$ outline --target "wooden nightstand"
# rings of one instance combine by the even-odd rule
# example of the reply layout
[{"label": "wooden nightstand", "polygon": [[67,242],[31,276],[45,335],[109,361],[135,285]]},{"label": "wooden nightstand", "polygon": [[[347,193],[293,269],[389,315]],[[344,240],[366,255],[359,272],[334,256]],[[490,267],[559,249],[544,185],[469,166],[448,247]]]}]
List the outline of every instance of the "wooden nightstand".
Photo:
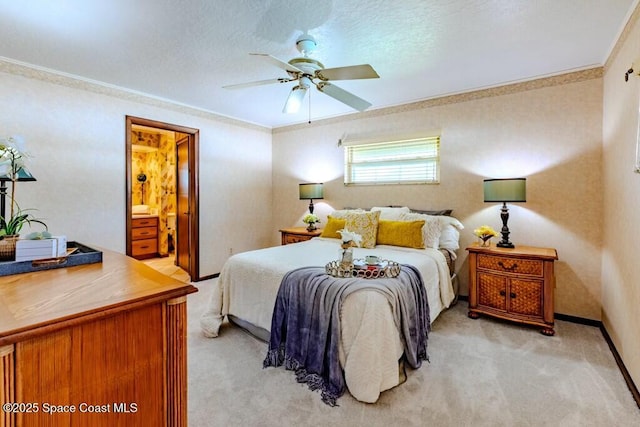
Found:
[{"label": "wooden nightstand", "polygon": [[558,259],[556,249],[521,246],[514,248],[500,248],[493,245],[484,248],[475,244],[465,249],[469,252],[469,309],[468,316],[475,319],[484,314],[508,320],[542,327],[541,333],[549,336],[554,335],[554,290],[555,284],[554,261]]},{"label": "wooden nightstand", "polygon": [[319,229],[312,231],[307,231],[305,227],[294,227],[292,228],[288,228],[280,229],[279,232],[281,232],[281,244],[283,245],[305,241],[318,236],[319,236],[323,230]]}]

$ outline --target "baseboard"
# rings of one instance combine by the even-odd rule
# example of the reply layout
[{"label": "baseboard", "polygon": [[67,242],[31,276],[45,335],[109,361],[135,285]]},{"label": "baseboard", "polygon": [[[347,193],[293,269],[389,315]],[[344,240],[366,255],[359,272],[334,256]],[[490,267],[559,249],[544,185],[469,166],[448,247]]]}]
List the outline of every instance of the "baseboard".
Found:
[{"label": "baseboard", "polygon": [[601,332],[610,349],[627,385],[635,401],[640,409],[640,393],[618,352],[610,336],[606,330],[605,326],[600,326]]},{"label": "baseboard", "polygon": [[216,273],[211,275],[201,277],[194,280],[194,282],[198,282],[215,278],[219,277],[220,273]]},{"label": "baseboard", "polygon": [[601,328],[602,328],[602,322],[597,320],[583,318],[564,314],[554,313],[554,318],[558,320],[568,321],[574,323]]}]

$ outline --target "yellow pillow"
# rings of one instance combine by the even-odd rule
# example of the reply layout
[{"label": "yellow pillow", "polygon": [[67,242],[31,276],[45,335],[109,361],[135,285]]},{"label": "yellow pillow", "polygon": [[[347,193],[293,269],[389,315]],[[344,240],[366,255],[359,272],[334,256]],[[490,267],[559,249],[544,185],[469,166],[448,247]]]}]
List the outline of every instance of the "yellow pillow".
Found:
[{"label": "yellow pillow", "polygon": [[379,210],[374,212],[352,213],[345,216],[346,223],[345,224],[345,228],[362,236],[362,242],[360,246],[364,248],[374,248],[376,243],[378,224],[380,214]]},{"label": "yellow pillow", "polygon": [[380,220],[378,225],[377,244],[391,245],[405,247],[422,249],[425,248],[422,232],[425,220],[411,221],[400,221]]},{"label": "yellow pillow", "polygon": [[331,216],[328,216],[326,225],[323,229],[320,237],[336,238],[340,239],[341,235],[336,231],[341,230],[345,227],[346,219],[335,218]]}]

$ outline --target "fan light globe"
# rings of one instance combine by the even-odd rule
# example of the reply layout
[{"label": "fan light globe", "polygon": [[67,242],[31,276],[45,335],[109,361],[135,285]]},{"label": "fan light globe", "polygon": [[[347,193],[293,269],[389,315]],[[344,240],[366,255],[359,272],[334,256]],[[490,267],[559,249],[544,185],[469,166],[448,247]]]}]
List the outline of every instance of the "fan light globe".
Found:
[{"label": "fan light globe", "polygon": [[296,46],[299,52],[306,56],[316,49],[317,44],[314,38],[307,34],[306,34],[299,37],[296,42]]}]

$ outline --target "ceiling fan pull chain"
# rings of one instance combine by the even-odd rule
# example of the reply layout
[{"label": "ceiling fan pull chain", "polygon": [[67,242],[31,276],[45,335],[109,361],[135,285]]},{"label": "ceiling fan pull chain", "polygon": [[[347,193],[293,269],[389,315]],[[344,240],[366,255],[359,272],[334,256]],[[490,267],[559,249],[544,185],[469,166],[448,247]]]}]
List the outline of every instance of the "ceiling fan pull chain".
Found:
[{"label": "ceiling fan pull chain", "polygon": [[311,95],[312,91],[309,91],[308,104],[308,124],[312,123],[311,122]]}]

